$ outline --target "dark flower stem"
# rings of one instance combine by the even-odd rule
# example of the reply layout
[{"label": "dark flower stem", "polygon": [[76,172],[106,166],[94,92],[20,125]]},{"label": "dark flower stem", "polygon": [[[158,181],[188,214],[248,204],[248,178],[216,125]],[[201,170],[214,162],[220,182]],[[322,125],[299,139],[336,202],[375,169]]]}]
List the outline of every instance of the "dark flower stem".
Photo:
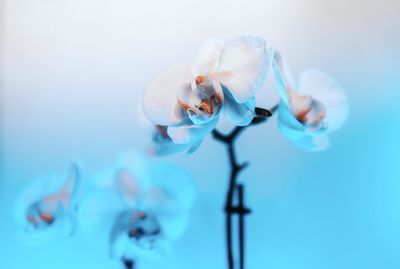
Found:
[{"label": "dark flower stem", "polygon": [[135,267],[135,262],[133,260],[124,258],[123,257],[122,262],[123,264],[125,269],[134,269]]},{"label": "dark flower stem", "polygon": [[[235,145],[235,141],[246,128],[261,123],[266,122],[268,118],[272,116],[279,106],[277,105],[270,110],[259,108],[254,109],[256,115],[250,124],[246,126],[236,126],[229,134],[225,135],[216,130],[213,131],[213,137],[227,146],[227,150],[231,169],[229,184],[225,203],[226,225],[226,235],[228,266],[229,269],[235,269],[235,260],[233,252],[232,231],[232,221],[234,214],[239,216],[238,240],[239,252],[239,269],[244,269],[245,263],[245,216],[251,213],[251,210],[245,206],[244,197],[244,184],[237,184],[237,179],[240,172],[247,167],[248,163],[239,163],[236,156]],[[234,204],[235,195],[238,203]]]}]

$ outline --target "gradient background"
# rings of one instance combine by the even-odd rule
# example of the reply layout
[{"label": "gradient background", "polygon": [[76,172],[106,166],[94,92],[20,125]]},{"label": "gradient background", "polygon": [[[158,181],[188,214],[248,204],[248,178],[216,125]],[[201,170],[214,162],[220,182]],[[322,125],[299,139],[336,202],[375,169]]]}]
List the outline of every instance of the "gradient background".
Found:
[{"label": "gradient background", "polygon": [[[51,172],[63,172],[72,160],[84,161],[84,175],[89,176],[98,169],[113,163],[119,153],[132,149],[143,150],[149,138],[134,119],[140,93],[154,75],[172,63],[190,60],[204,41],[211,37],[227,37],[251,32],[265,36],[273,47],[279,48],[292,66],[295,75],[309,67],[320,68],[338,79],[347,91],[351,104],[351,113],[347,123],[341,131],[332,135],[332,149],[322,153],[309,153],[296,148],[278,132],[275,120],[247,131],[241,138],[238,149],[241,160],[251,160],[251,165],[240,178],[247,183],[247,201],[254,211],[248,221],[247,264],[249,269],[317,269],[400,268],[400,102],[400,2],[396,0],[347,1],[301,0],[192,1],[74,0],[0,0],[1,177],[0,182],[0,269],[52,268],[120,268],[120,264],[107,260],[105,247],[79,234],[72,240],[36,248],[25,246],[15,238],[16,228],[13,218],[14,201],[20,190],[38,176]],[[209,138],[195,155],[182,155],[166,158],[188,168],[196,176],[199,194],[188,232],[174,244],[174,253],[163,262],[141,260],[139,269],[154,268],[226,268],[224,229],[222,210],[228,173],[227,161],[223,147]],[[261,105],[272,105],[278,100],[275,91],[270,83]]]}]

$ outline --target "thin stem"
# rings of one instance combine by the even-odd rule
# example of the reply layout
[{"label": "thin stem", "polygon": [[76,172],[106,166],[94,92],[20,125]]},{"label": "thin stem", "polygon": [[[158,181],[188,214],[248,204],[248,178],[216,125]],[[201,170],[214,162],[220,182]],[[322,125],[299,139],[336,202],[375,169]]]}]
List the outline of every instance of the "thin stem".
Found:
[{"label": "thin stem", "polygon": [[125,269],[134,269],[135,267],[135,263],[134,261],[130,259],[122,258],[122,261]]},{"label": "thin stem", "polygon": [[[239,261],[240,269],[244,269],[245,251],[244,243],[245,239],[245,223],[244,219],[246,215],[251,213],[251,210],[245,207],[244,200],[244,185],[240,184],[237,184],[237,178],[239,174],[249,163],[245,163],[239,164],[236,156],[235,145],[235,141],[244,130],[249,126],[255,125],[264,122],[276,112],[278,105],[269,110],[258,108],[255,109],[255,116],[251,123],[247,126],[236,126],[229,134],[225,135],[216,130],[213,131],[214,138],[226,145],[230,164],[231,170],[225,204],[226,224],[226,239],[227,245],[228,269],[234,269],[233,243],[232,240],[232,219],[234,214],[239,214]],[[238,205],[234,207],[233,202],[235,191],[238,191]]]},{"label": "thin stem", "polygon": [[[244,269],[245,249],[244,250],[245,232],[244,234],[245,228],[245,220],[244,218],[245,214],[239,214],[239,244],[240,248],[239,251],[240,269]],[[237,186],[238,194],[239,197],[238,206],[241,209],[245,208],[244,207],[244,186],[241,184]]]}]

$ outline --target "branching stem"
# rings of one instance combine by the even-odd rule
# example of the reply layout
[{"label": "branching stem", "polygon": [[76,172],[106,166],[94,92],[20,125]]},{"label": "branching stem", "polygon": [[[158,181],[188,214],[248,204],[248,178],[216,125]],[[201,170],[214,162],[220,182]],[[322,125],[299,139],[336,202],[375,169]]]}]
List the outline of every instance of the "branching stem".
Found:
[{"label": "branching stem", "polygon": [[[251,213],[251,210],[245,206],[244,197],[244,184],[238,184],[237,179],[239,174],[248,164],[247,162],[241,163],[238,162],[235,148],[235,141],[244,130],[248,127],[264,122],[275,113],[279,105],[275,105],[272,109],[268,110],[260,108],[255,108],[255,113],[256,115],[250,124],[246,126],[236,126],[229,134],[225,135],[216,130],[213,131],[213,137],[218,141],[226,145],[231,169],[228,190],[226,196],[225,206],[226,222],[226,235],[228,266],[229,269],[234,269],[235,261],[233,252],[232,231],[232,220],[234,215],[239,215],[239,220],[238,242],[239,248],[239,269],[244,269],[245,262],[244,264],[245,249],[244,245],[245,237],[245,216]],[[235,194],[238,200],[236,204],[234,203]]]}]

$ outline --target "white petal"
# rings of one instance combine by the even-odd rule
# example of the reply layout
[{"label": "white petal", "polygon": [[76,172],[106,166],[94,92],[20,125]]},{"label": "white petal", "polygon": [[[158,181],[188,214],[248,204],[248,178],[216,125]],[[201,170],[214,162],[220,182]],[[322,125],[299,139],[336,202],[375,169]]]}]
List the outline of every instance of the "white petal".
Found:
[{"label": "white petal", "polygon": [[314,128],[303,124],[297,120],[290,110],[283,101],[279,104],[278,114],[278,125],[281,132],[296,145],[304,149],[312,151],[323,150],[329,148],[329,139],[325,133],[325,129],[323,125],[319,125]]},{"label": "white petal", "polygon": [[224,94],[225,98],[224,105],[224,112],[227,118],[234,124],[238,126],[244,126],[248,125],[252,121],[254,117],[255,103],[255,99],[254,97],[247,101],[243,103],[238,103],[231,94],[229,90],[224,90]]},{"label": "white petal", "polygon": [[130,171],[125,168],[123,168],[118,171],[116,176],[119,182],[119,189],[126,202],[132,207],[136,205],[137,205],[137,200],[139,199],[140,189],[139,183],[135,178],[135,177]]},{"label": "white petal", "polygon": [[168,127],[168,134],[173,142],[179,144],[195,143],[203,139],[207,135],[212,132],[216,125],[218,121],[218,117],[211,121],[204,124],[200,125],[189,124],[180,126],[172,127]]},{"label": "white petal", "polygon": [[193,72],[194,76],[210,74],[215,72],[218,66],[220,58],[222,48],[226,41],[220,39],[211,39],[206,42],[200,50],[196,58],[194,63]]},{"label": "white petal", "polygon": [[279,52],[275,51],[274,54],[272,66],[273,68],[275,80],[281,99],[288,105],[289,103],[289,99],[288,95],[290,95],[296,88],[296,84],[290,71],[285,61]]},{"label": "white petal", "polygon": [[304,136],[305,130],[305,128],[303,124],[297,120],[285,103],[282,101],[279,106],[278,111],[278,126],[281,132],[287,137],[292,140],[295,140],[299,139]]},{"label": "white petal", "polygon": [[[150,185],[151,177],[151,167],[149,166],[147,158],[139,154],[130,152],[122,155],[118,158],[114,172],[114,180],[117,184],[117,190],[124,193],[125,198],[130,197],[130,195],[134,195],[133,200],[140,200],[143,190],[147,189]],[[128,187],[129,185],[129,190],[122,190]],[[124,175],[122,178],[121,176],[121,172],[125,172],[122,175]]]},{"label": "white petal", "polygon": [[145,114],[153,123],[161,125],[173,125],[178,123],[182,120],[177,105],[176,94],[178,90],[183,84],[192,81],[191,67],[187,64],[176,64],[159,74],[147,87],[144,92],[142,103],[143,110]]},{"label": "white petal", "polygon": [[145,207],[145,211],[156,216],[162,227],[163,232],[166,237],[171,240],[177,239],[181,235],[183,234],[186,228],[188,220],[188,213],[194,204],[196,193],[195,182],[191,174],[181,167],[168,163],[157,163],[152,163],[151,168],[152,187],[148,193],[148,198]]},{"label": "white petal", "polygon": [[149,152],[150,155],[155,155],[162,156],[179,153],[182,152],[187,152],[192,153],[191,149],[193,145],[191,143],[185,144],[176,144],[171,141],[166,141],[163,143],[156,143],[150,147]]},{"label": "white petal", "polygon": [[327,135],[315,136],[306,135],[300,139],[292,141],[296,144],[296,145],[303,149],[311,151],[321,151],[326,150],[330,147],[330,143],[329,139]]},{"label": "white petal", "polygon": [[347,95],[338,83],[323,72],[316,70],[308,70],[303,72],[300,78],[299,89],[300,93],[309,95],[320,102],[325,106],[326,112],[325,120],[328,126],[328,132],[336,130],[343,125],[347,118],[349,110]]},{"label": "white petal", "polygon": [[112,235],[109,242],[110,246],[110,258],[115,259],[119,259],[126,258],[125,255],[126,255],[126,251],[130,243],[129,240],[128,236],[125,235],[121,233],[120,234]]},{"label": "white petal", "polygon": [[181,214],[167,215],[161,215],[158,219],[162,227],[165,236],[167,240],[175,240],[182,236],[186,230],[189,222],[189,217],[187,212]]},{"label": "white petal", "polygon": [[153,137],[153,143],[149,149],[149,155],[157,155],[162,156],[181,152],[186,151],[190,153],[194,152],[201,144],[201,140],[195,143],[179,144],[173,143],[168,134],[167,129],[169,127],[158,126],[160,127],[156,128]]},{"label": "white petal", "polygon": [[68,177],[59,191],[60,194],[66,197],[65,199],[66,199],[63,203],[70,208],[74,208],[76,206],[77,200],[79,193],[78,194],[81,185],[82,179],[80,169],[78,165],[74,164],[73,164],[70,169]]},{"label": "white petal", "polygon": [[100,189],[96,190],[92,190],[90,194],[83,200],[78,212],[79,218],[79,222],[84,231],[88,233],[97,232],[105,232],[108,227],[110,221],[114,219],[118,214],[118,213],[127,208],[127,204],[123,200],[120,194],[114,190],[108,189]]},{"label": "white petal", "polygon": [[262,87],[266,79],[269,68],[271,64],[272,54],[264,39],[257,36],[245,36],[230,39],[225,44],[222,49],[220,61],[217,71],[213,76],[213,77],[229,89],[232,93],[237,102],[242,103],[252,98]]},{"label": "white petal", "polygon": [[[192,206],[194,202],[196,192],[195,187],[195,183],[192,175],[186,170],[179,166],[168,163],[153,163],[151,166],[151,178],[152,188],[157,188],[153,191],[153,195],[151,198],[156,205],[155,211],[162,207],[169,208],[163,201],[173,201],[178,207],[178,211],[182,211],[189,210]],[[157,189],[162,191],[165,194],[160,193]]]}]

